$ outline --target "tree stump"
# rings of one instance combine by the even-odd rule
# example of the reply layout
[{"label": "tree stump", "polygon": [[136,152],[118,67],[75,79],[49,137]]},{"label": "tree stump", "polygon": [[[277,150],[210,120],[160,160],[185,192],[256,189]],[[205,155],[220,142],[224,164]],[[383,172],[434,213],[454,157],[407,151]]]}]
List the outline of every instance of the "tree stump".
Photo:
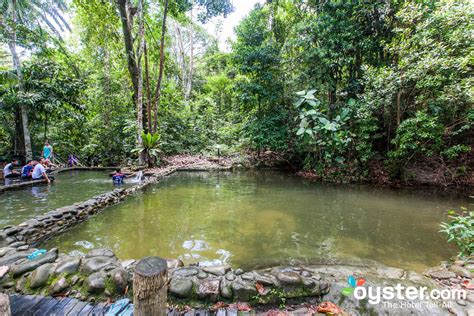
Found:
[{"label": "tree stump", "polygon": [[167,294],[168,286],[167,263],[164,259],[157,257],[148,257],[139,261],[135,267],[133,283],[133,292],[134,316],[166,315],[167,311]]},{"label": "tree stump", "polygon": [[10,304],[10,300],[8,295],[3,293],[0,293],[0,315],[4,315],[9,316],[11,315]]}]

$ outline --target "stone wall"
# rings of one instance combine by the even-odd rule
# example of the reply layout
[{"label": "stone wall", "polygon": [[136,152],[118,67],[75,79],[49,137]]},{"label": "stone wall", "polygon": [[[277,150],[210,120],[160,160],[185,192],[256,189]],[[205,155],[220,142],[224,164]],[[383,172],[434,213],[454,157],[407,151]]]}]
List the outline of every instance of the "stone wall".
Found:
[{"label": "stone wall", "polygon": [[18,225],[9,225],[0,230],[0,247],[4,247],[19,242],[23,242],[28,245],[33,245],[50,238],[85,220],[91,216],[101,211],[106,207],[117,203],[124,199],[128,195],[132,194],[148,185],[155,183],[164,177],[176,171],[178,169],[173,167],[168,167],[154,173],[139,184],[129,188],[119,188],[112,191],[94,197],[88,200],[68,206],[59,208],[41,215],[38,215]]},{"label": "stone wall", "polygon": [[[410,285],[432,287],[436,286],[428,279],[415,273],[393,268],[389,268],[374,264],[361,266],[341,265],[308,265],[285,267],[281,266],[252,271],[233,269],[227,265],[207,267],[195,266],[184,266],[180,260],[168,259],[169,295],[169,303],[176,306],[208,307],[219,301],[228,302],[249,302],[253,305],[279,305],[303,303],[316,305],[326,299],[342,306],[350,314],[387,314],[391,311],[384,304],[372,305],[354,298],[341,295],[341,290],[347,286],[347,279],[349,275],[363,276],[366,280],[366,286],[383,286],[401,283],[406,286]],[[113,300],[127,296],[132,299],[133,271],[136,260],[119,260],[110,249],[94,249],[82,258],[59,253],[57,249],[52,249],[33,260],[26,258],[36,250],[21,242],[13,246],[0,248],[0,291],[5,292],[27,294],[38,294],[48,296],[68,296],[92,302]],[[435,304],[421,304],[417,312],[424,315],[444,315],[447,311]]]}]

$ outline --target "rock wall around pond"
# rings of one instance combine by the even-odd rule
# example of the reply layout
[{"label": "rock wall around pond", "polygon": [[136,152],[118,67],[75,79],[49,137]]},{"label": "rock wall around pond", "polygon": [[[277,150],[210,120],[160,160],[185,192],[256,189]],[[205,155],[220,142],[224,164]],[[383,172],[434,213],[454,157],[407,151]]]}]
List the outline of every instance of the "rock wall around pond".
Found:
[{"label": "rock wall around pond", "polygon": [[28,245],[33,245],[50,238],[87,219],[92,215],[101,211],[106,207],[118,203],[127,196],[148,185],[154,183],[177,170],[177,168],[169,167],[159,171],[135,186],[128,188],[120,188],[94,197],[88,200],[68,206],[59,208],[41,215],[38,215],[17,225],[9,225],[0,230],[0,247],[11,245],[15,246],[16,243],[22,242]]},{"label": "rock wall around pond", "polygon": [[[305,301],[309,304],[317,304],[324,300],[330,300],[342,306],[349,314],[385,314],[390,310],[384,304],[372,305],[354,298],[341,295],[342,288],[347,287],[347,279],[349,275],[363,276],[368,286],[382,286],[399,283],[434,288],[436,284],[418,274],[394,268],[389,268],[374,264],[363,266],[339,265],[315,265],[284,267],[276,267],[252,271],[235,270],[226,265],[209,267],[193,266],[184,266],[180,260],[168,259],[169,290],[169,304],[208,307],[218,301],[233,302],[249,302],[253,304],[268,304],[279,305],[291,302]],[[25,245],[14,247],[0,248],[0,291],[5,292],[14,292],[24,294],[36,294],[56,296],[68,296],[93,302],[115,299],[126,296],[133,297],[133,271],[136,261],[131,260],[120,261],[110,249],[94,249],[81,258],[58,253],[58,249],[52,249],[32,261],[27,257],[37,250]],[[443,315],[447,312],[440,304],[420,304],[417,312],[426,315]]]}]

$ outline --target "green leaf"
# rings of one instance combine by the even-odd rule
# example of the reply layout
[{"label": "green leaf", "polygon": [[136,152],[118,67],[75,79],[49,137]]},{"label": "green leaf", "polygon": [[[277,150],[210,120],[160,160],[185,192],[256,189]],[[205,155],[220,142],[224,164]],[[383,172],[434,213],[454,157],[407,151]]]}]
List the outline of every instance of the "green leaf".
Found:
[{"label": "green leaf", "polygon": [[330,122],[324,117],[320,117],[318,118],[321,123],[323,124],[327,124]]}]

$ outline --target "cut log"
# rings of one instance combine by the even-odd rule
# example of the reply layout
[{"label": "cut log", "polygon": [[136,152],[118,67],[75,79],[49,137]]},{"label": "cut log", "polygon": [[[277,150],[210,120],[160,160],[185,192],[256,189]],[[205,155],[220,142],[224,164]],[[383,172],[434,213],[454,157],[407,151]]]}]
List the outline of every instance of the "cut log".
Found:
[{"label": "cut log", "polygon": [[134,311],[134,316],[162,315],[166,315],[167,311],[167,290],[168,286],[167,263],[164,259],[157,257],[148,257],[139,261],[135,267],[133,283]]}]

